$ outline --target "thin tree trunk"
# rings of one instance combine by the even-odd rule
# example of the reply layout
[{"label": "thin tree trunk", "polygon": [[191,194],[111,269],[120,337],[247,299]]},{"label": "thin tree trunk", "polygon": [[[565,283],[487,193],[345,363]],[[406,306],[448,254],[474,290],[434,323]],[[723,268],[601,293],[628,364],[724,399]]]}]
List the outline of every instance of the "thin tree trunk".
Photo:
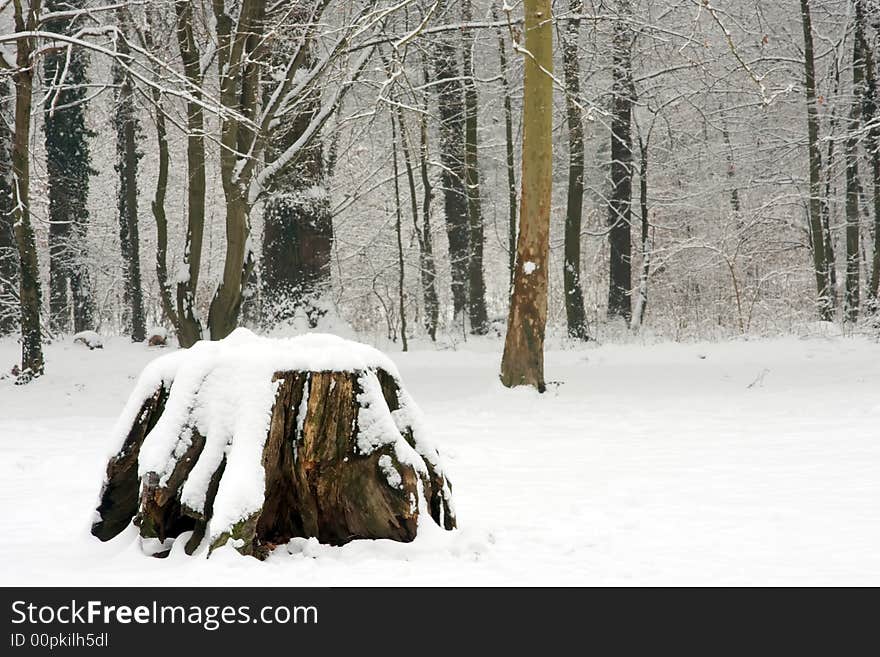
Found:
[{"label": "thin tree trunk", "polygon": [[546,321],[549,249],[549,232],[552,180],[552,20],[550,0],[524,0],[525,24],[525,47],[529,54],[525,58],[525,73],[523,103],[522,189],[520,215],[521,222],[517,245],[517,260],[501,369],[501,382],[506,386],[531,385],[543,392],[545,388],[543,365],[543,350]]},{"label": "thin tree trunk", "polygon": [[[483,266],[484,234],[479,181],[478,150],[478,98],[476,85],[474,79],[474,58],[475,30],[465,30],[463,42],[465,133],[464,164],[469,226],[468,295],[470,329],[473,334],[482,335],[488,331],[488,317],[486,305],[486,290]],[[462,18],[465,23],[472,21],[471,0],[462,0]]]},{"label": "thin tree trunk", "polygon": [[[825,182],[824,201],[821,205],[821,215],[825,260],[827,264],[829,291],[829,300],[832,307],[836,312],[838,302],[838,285],[836,259],[834,245],[834,239],[831,229],[831,205],[828,201],[832,195],[832,187],[834,176],[835,144],[836,139],[828,139],[828,144],[824,166],[824,178]],[[838,121],[836,106],[831,104],[828,134],[835,135]],[[834,77],[833,97],[837,97],[839,93],[840,81],[840,70],[836,57],[834,63],[835,70]]]},{"label": "thin tree trunk", "polygon": [[[16,69],[13,75],[13,82],[15,89],[15,131],[12,154],[12,168],[14,183],[14,233],[19,256],[22,360],[20,382],[27,382],[30,378],[44,374],[44,364],[40,316],[41,306],[41,284],[35,236],[31,222],[29,196],[30,178],[29,159],[33,82],[33,64],[32,57],[35,47],[35,37],[23,36],[16,41]],[[32,0],[23,12],[20,2],[14,4],[14,20],[16,32],[32,32],[37,29],[40,4],[39,0]]]},{"label": "thin tree trunk", "polygon": [[[870,157],[873,192],[873,251],[868,279],[867,299],[870,312],[877,312],[880,308],[880,246],[880,127],[877,120],[878,94],[876,70],[873,51],[867,39],[864,26],[856,35],[860,40],[863,56],[865,80],[863,104],[863,115],[864,123],[867,128],[866,139],[866,149]],[[862,0],[856,0],[856,19],[865,24],[864,6]]]},{"label": "thin tree trunk", "polygon": [[571,0],[569,7],[572,17],[568,19],[562,47],[569,149],[568,190],[565,229],[564,260],[564,291],[568,333],[570,337],[582,340],[589,340],[584,305],[584,301],[580,277],[580,238],[584,189],[584,166],[585,162],[583,118],[579,103],[580,89],[580,74],[578,44],[580,25],[579,15],[583,12],[583,0]]},{"label": "thin tree trunk", "polygon": [[[130,335],[133,342],[145,341],[146,332],[141,281],[139,242],[137,170],[141,155],[137,146],[140,128],[134,103],[134,92],[131,77],[117,65],[114,77],[118,88],[116,107],[117,172],[119,177],[118,200],[120,238],[125,278],[125,295],[129,308]],[[121,41],[120,51],[126,54],[125,42]]]},{"label": "thin tree trunk", "polygon": [[[639,278],[638,293],[632,319],[630,326],[633,331],[638,331],[643,323],[648,301],[648,286],[650,274],[651,254],[649,212],[647,196],[648,190],[648,147],[650,139],[650,130],[648,136],[644,141],[639,136],[640,154],[640,166],[639,170],[640,190],[641,245],[641,266]],[[737,197],[732,195],[732,202],[738,206]]]},{"label": "thin tree trunk", "polygon": [[[156,256],[156,269],[160,300],[165,315],[179,333],[180,322],[172,296],[172,291],[169,283],[167,262],[168,240],[168,228],[165,210],[165,201],[167,190],[170,159],[164,108],[161,93],[158,87],[154,86],[152,90],[158,157],[158,170],[154,197],[151,203],[151,210],[155,220],[157,231]],[[148,28],[144,33],[145,43],[150,52],[155,52],[155,46],[152,34],[153,25],[151,11],[146,12]],[[159,73],[155,70],[154,75],[159,79]]]},{"label": "thin tree trunk", "polygon": [[[517,193],[515,169],[515,158],[513,134],[513,116],[505,41],[502,29],[497,28],[498,40],[501,84],[502,88],[505,126],[505,145],[508,199],[508,244],[509,286],[512,288],[514,278],[517,234]],[[492,7],[492,21],[498,21],[494,3]]]},{"label": "thin tree trunk", "polygon": [[[424,257],[424,238],[419,225],[418,214],[418,201],[414,174],[402,110],[399,104],[396,108],[397,121],[400,128],[400,139],[410,198],[410,210],[413,224],[419,248],[420,264],[420,275],[426,307],[428,306],[429,287],[425,285]],[[401,316],[403,324],[403,250],[400,230],[398,230],[398,244],[400,272],[401,304]],[[405,331],[402,331],[405,340]]]},{"label": "thin tree trunk", "polygon": [[631,233],[632,161],[631,113],[632,107],[631,44],[632,35],[627,22],[631,16],[629,0],[623,0],[619,3],[620,15],[615,19],[613,43],[613,90],[611,132],[611,188],[609,204],[609,234],[610,254],[608,318],[622,317],[628,324],[631,318],[631,290],[632,284],[631,261],[632,242]]},{"label": "thin tree trunk", "polygon": [[11,128],[14,123],[14,118],[7,105],[10,89],[6,78],[0,78],[0,337],[11,334],[18,329],[18,263],[17,251],[13,226],[14,216],[14,178],[11,164],[14,134]]},{"label": "thin tree trunk", "polygon": [[[436,286],[436,267],[433,250],[432,237],[432,231],[430,222],[431,204],[433,193],[429,177],[428,160],[428,103],[426,95],[420,126],[420,173],[423,191],[423,203],[422,207],[423,227],[421,232],[423,243],[423,258],[421,265],[423,286],[425,291],[425,327],[432,341],[436,340],[436,333],[439,316],[439,304]],[[427,69],[424,76],[427,83]]]},{"label": "thin tree trunk", "polygon": [[863,39],[863,27],[860,21],[860,6],[856,2],[856,34],[854,40],[852,68],[853,79],[851,108],[845,148],[846,171],[846,269],[844,314],[846,322],[855,323],[858,317],[860,302],[860,226],[858,164],[858,133],[860,125],[861,107],[864,91],[864,53],[861,47]]},{"label": "thin tree trunk", "polygon": [[243,298],[243,291],[249,280],[254,266],[254,259],[249,247],[250,224],[249,220],[250,204],[248,196],[250,185],[250,174],[240,174],[241,153],[248,153],[256,135],[246,122],[255,118],[258,99],[259,72],[261,56],[264,2],[245,0],[241,4],[235,25],[221,3],[214,3],[218,48],[217,64],[220,77],[220,99],[223,106],[237,111],[242,116],[227,116],[222,119],[220,161],[220,176],[226,203],[226,249],[222,278],[210,303],[208,323],[212,340],[223,339],[236,328]]},{"label": "thin tree trunk", "polygon": [[404,352],[408,351],[405,303],[405,286],[404,255],[402,235],[402,215],[399,182],[399,171],[397,147],[398,137],[398,129],[393,114],[391,118],[392,138],[392,154],[395,204],[395,226],[398,254],[398,295],[400,323],[400,331],[402,342],[402,348]]},{"label": "thin tree trunk", "polygon": [[809,220],[814,269],[817,287],[817,303],[820,319],[831,322],[834,312],[831,297],[828,263],[825,248],[821,216],[823,200],[821,186],[822,170],[821,153],[819,147],[819,125],[812,30],[809,0],[801,0],[801,14],[804,39],[804,51],[805,93],[807,120],[810,188]]},{"label": "thin tree trunk", "polygon": [[[443,188],[446,229],[449,245],[453,310],[456,323],[462,320],[468,303],[469,236],[470,232],[465,184],[466,176],[464,164],[464,129],[465,117],[463,88],[457,53],[460,43],[445,33],[441,33],[434,40],[432,57],[438,97],[440,156],[442,166],[441,183]],[[439,7],[438,15],[444,7]]]},{"label": "thin tree trunk", "polygon": [[[180,324],[168,277],[167,256],[168,229],[165,208],[170,160],[164,106],[161,91],[157,86],[153,86],[151,92],[153,103],[158,159],[158,169],[154,196],[151,202],[151,209],[156,225],[157,234],[155,259],[157,279],[159,286],[159,298],[164,316],[177,331]],[[152,11],[146,11],[146,29],[141,33],[146,49],[155,54],[156,48],[152,33],[154,28]],[[161,80],[161,73],[158,66],[154,63],[153,68],[154,81]]]},{"label": "thin tree trunk", "polygon": [[429,218],[431,193],[427,165],[427,106],[420,120],[420,133],[422,158],[422,183],[425,188],[424,203],[424,225],[420,227],[418,209],[418,200],[413,162],[401,103],[395,103],[395,112],[400,130],[400,140],[410,196],[410,210],[414,229],[419,247],[420,280],[422,288],[425,313],[424,322],[425,328],[432,340],[436,340],[436,326],[438,315],[438,302],[435,282],[436,276],[432,250]]},{"label": "thin tree trunk", "polygon": [[196,294],[198,289],[205,217],[205,196],[206,186],[204,132],[204,112],[199,102],[202,79],[200,56],[193,32],[193,8],[191,3],[177,0],[175,4],[177,19],[176,33],[185,75],[192,88],[193,100],[186,102],[187,122],[187,227],[182,265],[186,268],[186,280],[178,280],[176,290],[178,340],[182,347],[189,347],[202,338],[202,327],[196,307]]},{"label": "thin tree trunk", "polygon": [[[44,128],[46,151],[46,166],[49,190],[50,310],[50,324],[57,332],[69,331],[72,317],[74,332],[93,328],[94,303],[88,267],[86,237],[87,232],[89,179],[92,172],[88,138],[92,136],[85,124],[85,110],[87,53],[84,49],[76,48],[72,52],[62,49],[47,53],[44,60],[44,76],[50,91],[46,96]],[[46,3],[47,12],[82,8],[83,0],[51,0]],[[46,29],[63,35],[71,32],[71,19],[63,17],[46,22]]]}]

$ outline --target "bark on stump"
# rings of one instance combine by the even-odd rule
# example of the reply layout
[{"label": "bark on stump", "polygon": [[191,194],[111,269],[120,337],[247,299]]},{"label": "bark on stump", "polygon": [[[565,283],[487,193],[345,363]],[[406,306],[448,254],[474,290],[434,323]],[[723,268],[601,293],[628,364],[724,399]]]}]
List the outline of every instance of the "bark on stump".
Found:
[{"label": "bark on stump", "polygon": [[417,411],[396,378],[381,368],[350,371],[277,371],[272,378],[276,394],[261,457],[265,484],[262,507],[226,528],[209,527],[229,455],[237,447],[233,438],[209,480],[202,509],[192,509],[180,495],[207,442],[192,419],[184,423],[186,435],[173,450],[170,464],[162,474],[150,471],[138,475],[140,451],[175,392],[174,384],[164,381],[144,401],[118,453],[109,460],[92,533],[101,540],[110,540],[134,522],[149,553],[166,557],[175,538],[192,531],[184,550],[191,555],[207,537],[210,552],[228,542],[241,553],[263,559],[275,548],[296,537],[315,537],[322,543],[340,545],[356,539],[390,539],[406,542],[415,539],[421,512],[448,531],[456,526],[449,485],[442,471],[438,453],[418,438]]}]

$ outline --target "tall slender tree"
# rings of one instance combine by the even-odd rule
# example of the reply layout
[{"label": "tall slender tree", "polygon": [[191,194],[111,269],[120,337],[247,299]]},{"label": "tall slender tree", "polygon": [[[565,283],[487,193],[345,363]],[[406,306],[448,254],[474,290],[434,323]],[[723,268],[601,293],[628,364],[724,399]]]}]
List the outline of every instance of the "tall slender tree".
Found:
[{"label": "tall slender tree", "polygon": [[[652,250],[651,243],[648,198],[648,181],[649,147],[653,126],[653,121],[644,140],[639,134],[639,188],[641,263],[636,300],[630,325],[632,331],[638,331],[642,326],[648,302],[648,286],[651,269]],[[739,204],[735,188],[731,197],[733,212],[738,212]]]},{"label": "tall slender tree", "polygon": [[[50,295],[50,323],[55,330],[66,331],[70,329],[71,310],[74,332],[93,328],[94,302],[87,258],[88,202],[89,180],[92,173],[89,139],[95,135],[85,126],[85,107],[88,55],[85,49],[59,43],[60,47],[49,51],[44,58],[44,75],[50,91],[46,94],[44,128],[49,195]],[[48,31],[70,35],[74,20],[64,10],[84,8],[84,0],[46,0],[46,12],[58,12],[58,17],[47,20],[45,26]]]},{"label": "tall slender tree", "polygon": [[817,290],[817,303],[820,319],[830,321],[833,317],[832,291],[821,220],[823,199],[821,182],[822,178],[822,162],[819,144],[819,123],[812,22],[809,0],[801,0],[801,20],[804,42],[804,88],[806,107],[809,168],[809,182],[810,196],[808,206],[808,212],[812,254]]},{"label": "tall slender tree", "polygon": [[[835,171],[836,139],[828,139],[826,157],[823,163],[824,177],[824,192],[821,205],[821,221],[825,266],[827,273],[829,300],[832,309],[836,311],[838,300],[838,285],[836,259],[831,217],[832,207],[830,202],[837,176]],[[831,104],[827,130],[829,135],[835,134],[839,120],[836,104]],[[840,90],[840,63],[836,56],[833,61],[834,72],[833,79],[832,96],[837,97]]]},{"label": "tall slender tree", "polygon": [[13,227],[14,197],[14,182],[11,165],[13,141],[13,117],[10,106],[10,98],[11,92],[7,77],[0,77],[0,336],[10,335],[18,329],[18,271],[17,254]]},{"label": "tall slender tree", "polygon": [[[503,99],[505,134],[505,160],[507,176],[508,208],[508,253],[509,287],[513,285],[515,266],[517,231],[517,190],[515,168],[515,155],[513,129],[513,115],[509,76],[508,58],[506,49],[504,33],[499,25],[497,30],[500,72],[500,77]],[[494,3],[492,9],[492,18],[497,22],[497,14]]]},{"label": "tall slender tree", "polygon": [[[118,178],[117,193],[118,220],[124,275],[124,295],[127,307],[127,321],[132,341],[141,343],[146,337],[145,317],[141,279],[138,216],[138,163],[142,156],[138,144],[142,134],[135,104],[133,82],[129,73],[117,62],[114,66],[114,85],[116,89],[116,102],[114,119],[116,131],[116,170]],[[120,40],[119,50],[123,56],[129,54],[124,40]],[[122,30],[125,30],[124,14],[120,13]]]},{"label": "tall slender tree", "polygon": [[[167,264],[168,240],[168,224],[165,212],[165,200],[167,193],[170,164],[170,157],[164,104],[160,87],[153,85],[151,89],[151,107],[155,126],[158,163],[154,196],[151,202],[151,209],[156,225],[156,257],[155,261],[157,281],[159,286],[159,299],[164,316],[177,330],[180,336],[180,321],[175,303],[173,299]],[[137,33],[147,51],[152,53],[157,51],[154,34],[155,30],[155,21],[159,18],[151,11],[146,11],[146,28]],[[154,61],[154,77],[159,78],[159,68]]]},{"label": "tall slender tree", "polygon": [[631,52],[633,38],[631,29],[632,9],[630,0],[619,0],[613,26],[612,57],[612,85],[611,148],[609,211],[608,219],[610,254],[609,287],[607,314],[609,318],[621,317],[627,322],[631,321],[632,255],[631,207],[632,195],[632,134],[631,127],[633,95]]},{"label": "tall slender tree", "polygon": [[846,267],[844,317],[847,322],[854,323],[858,317],[860,305],[860,266],[861,262],[860,245],[860,214],[859,210],[858,149],[862,106],[864,95],[864,58],[865,54],[862,44],[864,40],[860,9],[857,2],[852,62],[852,99],[845,148],[846,182]]},{"label": "tall slender tree", "polygon": [[[420,266],[424,295],[425,310],[424,315],[425,328],[432,340],[436,340],[436,334],[439,317],[439,303],[436,280],[436,270],[431,223],[433,192],[429,174],[428,115],[428,95],[425,94],[420,118],[419,143],[419,170],[423,193],[421,230],[416,230],[420,244]],[[423,78],[426,84],[428,80],[427,66],[423,66]],[[416,209],[414,205],[413,218],[416,219]]]},{"label": "tall slender tree", "polygon": [[402,217],[401,198],[399,181],[400,173],[398,161],[398,131],[394,113],[391,117],[393,179],[395,206],[395,229],[397,248],[398,282],[398,308],[400,324],[400,332],[403,351],[408,351],[407,328],[405,294],[405,261],[402,232]]},{"label": "tall slender tree", "polygon": [[[461,66],[459,56],[461,42],[448,32],[441,32],[433,41],[433,50],[432,54],[435,84],[438,100],[440,161],[442,165],[441,182],[444,198],[445,223],[449,249],[454,318],[456,322],[463,321],[468,304],[468,284],[470,253],[470,228],[468,214],[468,197],[466,189],[466,172],[464,160],[465,113]],[[448,0],[439,0],[441,5],[437,14],[448,7]]]},{"label": "tall slender tree", "polygon": [[585,152],[583,119],[580,102],[580,73],[578,43],[580,31],[580,16],[583,11],[583,0],[570,0],[569,7],[570,16],[566,23],[562,47],[569,151],[568,188],[566,212],[563,277],[568,336],[583,340],[589,339],[585,313],[583,293],[580,278],[581,229],[583,208]]},{"label": "tall slender tree", "polygon": [[868,16],[862,0],[855,0],[856,21],[862,28],[856,30],[856,36],[860,41],[865,76],[862,109],[862,116],[866,130],[865,144],[870,163],[871,178],[873,193],[873,254],[867,288],[867,310],[875,314],[880,308],[880,253],[880,121],[878,121],[878,89],[874,49],[867,35],[869,30],[874,29],[868,25]]},{"label": "tall slender tree", "polygon": [[[464,33],[463,48],[465,135],[464,162],[469,229],[468,278],[468,307],[471,333],[484,335],[488,330],[488,317],[486,303],[486,288],[483,263],[484,243],[484,233],[479,176],[478,151],[478,97],[475,79],[474,59],[475,33],[474,29],[466,29]],[[473,17],[471,0],[462,0],[462,18],[465,23],[471,22]]]},{"label": "tall slender tree", "polygon": [[541,391],[545,391],[543,350],[547,313],[547,296],[549,253],[549,231],[552,190],[552,77],[553,63],[552,16],[550,0],[524,0],[525,66],[523,109],[522,186],[517,257],[500,378],[504,386],[530,385]]},{"label": "tall slender tree", "polygon": [[14,2],[14,27],[19,36],[16,41],[16,56],[13,80],[15,91],[14,133],[11,161],[13,181],[13,226],[19,261],[19,296],[21,311],[21,341],[22,361],[19,382],[25,383],[44,372],[44,361],[42,347],[41,302],[42,295],[38,256],[30,209],[30,147],[33,88],[33,58],[37,43],[34,34],[38,28],[41,5],[40,0],[32,0],[26,3]]},{"label": "tall slender tree", "polygon": [[[434,260],[430,218],[432,191],[429,174],[428,153],[428,113],[427,94],[422,99],[422,108],[419,119],[419,169],[423,188],[422,205],[422,221],[419,220],[419,201],[416,183],[414,156],[412,151],[416,148],[410,146],[402,102],[394,98],[393,103],[397,124],[400,128],[400,142],[410,198],[410,210],[414,231],[419,247],[419,266],[424,308],[424,327],[432,341],[436,339],[439,305],[436,287],[436,266]],[[391,76],[391,70],[386,60],[386,70]],[[403,324],[403,312],[401,318]]]},{"label": "tall slender tree", "polygon": [[204,335],[196,301],[201,264],[205,217],[206,175],[205,171],[204,110],[201,100],[203,76],[200,51],[195,39],[193,9],[192,3],[176,0],[174,4],[176,19],[176,36],[184,74],[193,92],[186,100],[187,132],[187,226],[181,275],[176,276],[176,325],[179,343],[184,347],[190,347]]}]

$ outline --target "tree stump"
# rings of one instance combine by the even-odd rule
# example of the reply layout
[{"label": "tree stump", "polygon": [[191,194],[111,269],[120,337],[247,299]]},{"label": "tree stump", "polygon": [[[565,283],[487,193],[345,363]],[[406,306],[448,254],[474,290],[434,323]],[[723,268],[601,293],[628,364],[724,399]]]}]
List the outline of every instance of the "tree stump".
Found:
[{"label": "tree stump", "polygon": [[450,485],[444,474],[438,452],[425,437],[419,410],[402,385],[394,365],[377,350],[333,336],[311,335],[272,341],[240,328],[223,341],[197,343],[193,348],[164,355],[146,367],[115,429],[121,446],[108,463],[92,533],[102,541],[115,537],[133,522],[138,528],[145,553],[166,557],[174,541],[187,534],[186,553],[191,555],[204,543],[207,554],[228,542],[241,553],[263,559],[275,548],[297,537],[315,537],[323,543],[340,545],[356,539],[390,539],[407,542],[415,539],[419,524],[427,519],[448,530],[456,527]]}]

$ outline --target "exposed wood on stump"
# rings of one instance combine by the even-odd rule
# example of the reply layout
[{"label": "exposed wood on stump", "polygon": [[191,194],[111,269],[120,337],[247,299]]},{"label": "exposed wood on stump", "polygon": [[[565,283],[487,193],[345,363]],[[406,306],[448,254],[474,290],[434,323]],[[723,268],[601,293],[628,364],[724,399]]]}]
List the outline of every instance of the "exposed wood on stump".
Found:
[{"label": "exposed wood on stump", "polygon": [[[275,373],[276,394],[262,456],[265,486],[262,508],[215,536],[210,536],[210,551],[230,542],[239,552],[263,559],[277,546],[297,537],[315,537],[322,543],[341,545],[358,538],[373,539],[384,538],[407,542],[416,538],[420,510],[426,509],[437,524],[449,530],[456,526],[450,498],[450,485],[437,465],[436,453],[417,443],[413,428],[404,415],[393,416],[404,404],[398,380],[382,369],[361,371],[283,371]],[[187,532],[192,532],[184,550],[192,555],[205,538],[226,463],[225,456],[209,482],[203,511],[195,511],[181,501],[181,491],[207,443],[193,425],[185,428],[192,433],[185,449],[175,450],[173,467],[162,477],[151,471],[138,478],[138,457],[142,444],[163,411],[169,393],[162,386],[144,404],[119,453],[110,460],[98,510],[101,517],[93,526],[92,534],[105,541],[122,532],[132,520],[138,527],[142,539],[156,539],[155,556],[167,556],[172,540]],[[361,411],[365,404],[386,404],[387,408],[379,410],[395,418],[400,435],[422,458],[420,463],[402,462],[392,439],[365,453],[359,444]],[[366,377],[376,377],[383,399],[365,400],[363,385]]]},{"label": "exposed wood on stump", "polygon": [[124,530],[138,510],[138,489],[137,464],[140,448],[146,436],[155,425],[163,410],[168,393],[164,387],[159,387],[152,396],[145,401],[138,416],[138,420],[132,427],[120,451],[109,461],[106,471],[106,479],[97,511],[101,518],[92,525],[92,533],[102,540],[108,540]]}]

